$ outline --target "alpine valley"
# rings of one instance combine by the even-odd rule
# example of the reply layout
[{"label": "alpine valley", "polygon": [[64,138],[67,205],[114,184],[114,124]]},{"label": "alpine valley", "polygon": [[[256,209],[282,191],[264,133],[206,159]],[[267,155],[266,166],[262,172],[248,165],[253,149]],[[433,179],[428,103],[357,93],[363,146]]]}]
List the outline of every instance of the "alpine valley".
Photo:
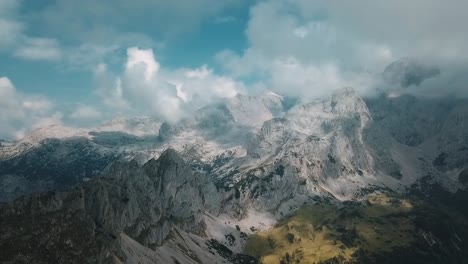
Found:
[{"label": "alpine valley", "polygon": [[[386,92],[370,97],[361,97],[353,88],[343,88],[326,97],[307,101],[285,97],[267,90],[256,96],[240,95],[202,108],[178,122],[170,123],[149,117],[131,118],[118,117],[101,126],[91,129],[51,126],[38,129],[17,141],[0,141],[0,263],[7,263],[359,263],[468,263],[468,124],[468,100],[449,97],[428,98],[403,94],[396,96]],[[406,65],[395,64],[388,67],[387,78],[408,82],[419,76],[415,74],[403,80]]]}]

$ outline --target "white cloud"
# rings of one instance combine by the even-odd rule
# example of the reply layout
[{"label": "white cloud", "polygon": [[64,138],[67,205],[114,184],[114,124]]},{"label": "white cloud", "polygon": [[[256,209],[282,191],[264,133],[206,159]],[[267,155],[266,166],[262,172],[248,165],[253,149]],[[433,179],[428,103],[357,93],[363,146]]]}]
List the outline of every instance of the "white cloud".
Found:
[{"label": "white cloud", "polygon": [[29,130],[33,130],[35,129],[42,128],[54,125],[62,125],[62,121],[63,115],[61,112],[54,112],[49,116],[45,116],[39,117],[36,119],[34,121],[31,126]]},{"label": "white cloud", "polygon": [[271,69],[271,81],[270,85],[273,90],[279,91],[284,94],[301,98],[310,98],[323,96],[328,94],[335,90],[345,87],[354,87],[361,92],[368,92],[369,87],[371,87],[373,83],[372,79],[370,75],[349,73],[342,72],[337,66],[331,63],[318,65],[308,64],[302,64],[292,57],[285,60],[277,60],[273,62]]},{"label": "white cloud", "polygon": [[[322,96],[345,86],[361,86],[356,88],[363,91],[367,91],[372,83],[372,77],[365,69],[377,70],[379,66],[382,70],[385,64],[393,59],[391,50],[382,51],[384,46],[371,43],[366,43],[365,49],[362,43],[357,42],[332,24],[319,20],[307,19],[296,12],[298,5],[295,1],[263,1],[251,8],[250,17],[246,33],[250,46],[240,55],[228,50],[223,51],[216,55],[217,62],[221,64],[228,74],[242,78],[250,78],[259,80],[269,88],[283,94],[301,97],[311,97]],[[381,56],[363,56],[370,51]]]},{"label": "white cloud", "polygon": [[0,106],[10,106],[14,105],[16,98],[16,93],[15,89],[13,85],[9,79],[5,77],[0,77]]},{"label": "white cloud", "polygon": [[309,30],[305,26],[301,26],[294,29],[294,34],[300,38],[304,38],[309,34]]},{"label": "white cloud", "polygon": [[44,98],[38,97],[30,96],[22,99],[22,106],[25,110],[37,112],[42,113],[51,110],[53,107],[52,103],[48,100]]},{"label": "white cloud", "polygon": [[239,92],[243,92],[244,89],[242,84],[237,82],[231,78],[214,74],[212,69],[209,69],[207,65],[203,65],[202,67],[195,69],[184,69],[179,71],[172,77],[182,83],[181,90],[192,100],[201,100],[205,99],[209,102],[221,98],[230,98],[236,96]]},{"label": "white cloud", "polygon": [[95,86],[96,88],[95,93],[100,97],[101,97],[105,106],[114,110],[130,110],[127,100],[123,97],[122,83],[121,79],[115,75],[108,71],[106,64],[100,62],[93,70],[94,74]]},{"label": "white cloud", "polygon": [[217,75],[206,66],[194,69],[178,69],[172,70],[163,68],[155,59],[153,51],[134,47],[127,50],[127,60],[124,73],[113,75],[103,63],[95,68],[95,77],[98,84],[97,92],[106,104],[122,111],[125,110],[127,115],[133,113],[154,115],[164,120],[175,121],[183,117],[188,113],[206,104],[234,96],[244,89],[243,85],[229,78]]},{"label": "white cloud", "polygon": [[61,59],[62,53],[60,47],[58,43],[55,39],[43,38],[26,38],[24,42],[15,52],[14,54],[16,57],[28,60],[37,60],[56,61]]},{"label": "white cloud", "polygon": [[126,65],[126,71],[130,72],[131,71],[137,71],[141,70],[141,66],[143,68],[145,79],[148,82],[155,78],[155,76],[159,70],[160,65],[156,61],[152,50],[142,50],[135,47],[127,49],[127,57],[128,57]]},{"label": "white cloud", "polygon": [[0,77],[0,138],[13,139],[20,137],[33,129],[53,124],[61,124],[62,115],[60,112],[54,111],[54,106],[50,101],[43,97],[31,95],[26,95],[18,92],[10,80],[6,77]]},{"label": "white cloud", "polygon": [[[443,73],[440,77],[449,76],[453,77],[461,72],[454,65],[466,69],[463,65],[468,65],[468,18],[464,13],[468,6],[468,2],[460,0],[445,2],[434,0],[418,0],[409,2],[404,0],[386,1],[358,0],[354,1],[265,0],[256,4],[251,8],[246,34],[249,45],[241,54],[226,50],[216,54],[216,60],[228,74],[238,77],[259,80],[267,86],[282,93],[298,96],[318,96],[343,86],[352,86],[361,91],[369,92],[379,82],[380,74],[388,64],[402,57],[408,56],[422,58],[426,61],[440,66]],[[462,81],[451,81],[449,91],[460,89]]]},{"label": "white cloud", "polygon": [[17,40],[23,27],[20,23],[13,21],[11,21],[0,18],[0,49],[3,49],[12,46]]},{"label": "white cloud", "polygon": [[89,120],[94,121],[101,118],[102,114],[99,110],[92,106],[86,105],[79,105],[75,110],[75,111],[71,113],[70,117],[74,119],[83,120]]},{"label": "white cloud", "polygon": [[468,24],[468,18],[465,11],[468,7],[468,2],[463,0],[444,1],[434,0],[421,0],[407,1],[403,0],[383,1],[362,0],[350,1],[339,1],[335,0],[325,1],[318,1],[298,0],[294,2],[303,19],[312,19],[318,10],[325,15],[327,23],[331,24],[349,33],[356,38],[365,41],[386,43],[398,50],[409,55],[447,57],[452,57],[458,54],[466,57],[466,49],[468,42],[468,28],[464,25]]},{"label": "white cloud", "polygon": [[225,50],[218,53],[215,57],[216,61],[221,64],[223,68],[227,70],[228,74],[235,77],[242,77],[249,76],[253,74],[258,75],[263,75],[268,73],[271,65],[272,61],[275,57],[268,56],[260,49],[253,48],[251,47],[244,51],[242,57],[230,50]]}]

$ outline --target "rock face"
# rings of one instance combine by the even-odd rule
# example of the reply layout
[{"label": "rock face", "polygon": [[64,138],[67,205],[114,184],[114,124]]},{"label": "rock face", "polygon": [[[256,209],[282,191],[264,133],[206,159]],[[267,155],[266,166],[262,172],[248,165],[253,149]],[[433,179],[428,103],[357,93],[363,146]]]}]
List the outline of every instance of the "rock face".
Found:
[{"label": "rock face", "polygon": [[[153,119],[116,120],[102,127],[86,131],[57,127],[42,129],[17,142],[2,142],[0,146],[0,200],[12,200],[23,194],[53,190],[57,191],[22,197],[0,208],[1,255],[0,262],[13,263],[98,263],[114,262],[131,263],[235,263],[237,259],[256,262],[246,256],[238,255],[248,234],[271,227],[277,220],[295,211],[302,205],[323,200],[358,201],[374,190],[404,193],[410,188],[428,194],[438,186],[451,192],[466,188],[468,164],[468,102],[463,99],[426,99],[409,96],[361,98],[351,87],[337,91],[328,98],[302,103],[267,92],[257,97],[241,96],[203,108],[176,123],[158,123]],[[138,127],[134,132],[131,123]]]},{"label": "rock face", "polygon": [[403,146],[406,152],[413,151],[412,156],[417,156],[419,165],[413,169],[422,176],[430,175],[436,181],[441,181],[445,184],[453,185],[457,181],[456,174],[468,166],[467,156],[468,152],[468,129],[467,125],[468,109],[468,100],[448,98],[430,99],[418,98],[406,95],[394,98],[381,97],[368,99],[367,102],[375,124],[388,133],[388,137],[393,139]]},{"label": "rock face", "polygon": [[398,85],[403,88],[406,88],[412,85],[418,86],[425,80],[436,76],[440,74],[440,69],[435,66],[431,65],[427,65],[415,59],[409,58],[403,58],[392,63],[386,67],[383,73],[383,77],[389,83]]},{"label": "rock face", "polygon": [[392,159],[392,149],[396,150],[397,144],[375,125],[367,104],[350,88],[338,91],[330,98],[295,106],[283,116],[266,121],[256,135],[247,146],[247,154],[240,158],[231,160],[219,169],[220,174],[217,183],[233,193],[232,199],[222,205],[229,208],[228,212],[237,212],[241,217],[250,206],[258,210],[265,210],[284,215],[303,203],[311,200],[315,196],[332,196],[341,199],[351,199],[360,193],[362,189],[377,185],[383,186],[386,181],[396,182],[401,178],[400,165]]},{"label": "rock face", "polygon": [[[375,186],[403,189],[428,175],[454,191],[457,187],[457,175],[468,167],[466,158],[468,150],[466,120],[468,113],[467,100],[446,98],[434,99],[417,98],[412,96],[360,98],[350,87],[334,93],[331,97],[305,103],[298,103],[267,91],[259,96],[239,96],[217,104],[204,107],[177,123],[159,123],[152,119],[139,118],[135,120],[117,119],[101,127],[87,131],[56,127],[51,127],[37,131],[20,141],[11,143],[7,142],[0,145],[0,183],[2,190],[0,200],[7,201],[27,193],[57,189],[64,190],[78,183],[91,179],[111,163],[118,160],[136,160],[140,165],[158,156],[167,148],[173,148],[189,163],[193,170],[205,173],[221,188],[226,190],[228,201],[231,193],[234,201],[237,195],[242,202],[236,206],[258,204],[258,208],[277,209],[292,196],[303,196],[299,201],[315,195],[330,195],[346,200],[360,194],[360,189]],[[282,176],[275,171],[283,171]],[[227,209],[234,206],[228,203]]]},{"label": "rock face", "polygon": [[126,259],[133,257],[122,252],[122,236],[128,237],[123,241],[132,241],[153,250],[164,241],[176,229],[204,236],[205,225],[203,216],[205,212],[218,213],[220,208],[215,187],[205,175],[192,173],[190,168],[184,162],[173,150],[166,150],[158,160],[152,160],[140,167],[136,162],[119,162],[107,169],[104,175],[69,192],[53,192],[22,198],[10,204],[1,206],[0,226],[2,235],[0,243],[2,250],[0,257],[2,263],[44,263],[109,263],[114,259],[126,263]]}]

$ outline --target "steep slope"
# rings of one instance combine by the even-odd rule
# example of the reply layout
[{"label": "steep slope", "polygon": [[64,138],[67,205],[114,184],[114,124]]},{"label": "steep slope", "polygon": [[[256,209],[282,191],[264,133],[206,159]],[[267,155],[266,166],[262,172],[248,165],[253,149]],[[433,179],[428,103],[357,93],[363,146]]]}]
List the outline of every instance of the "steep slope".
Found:
[{"label": "steep slope", "polygon": [[[186,118],[175,124],[161,123],[152,118],[140,118],[128,119],[119,117],[97,128],[87,130],[58,126],[50,126],[36,130],[19,141],[1,143],[0,148],[0,186],[1,190],[0,201],[8,201],[27,193],[51,190],[64,190],[80,182],[94,177],[113,161],[122,159],[129,160],[134,159],[142,164],[154,157],[158,157],[165,148],[172,147],[179,151],[199,169],[208,169],[226,156],[236,156],[238,151],[242,154],[243,142],[260,126],[264,120],[272,117],[269,108],[279,111],[281,100],[280,96],[267,94],[269,96],[255,97],[239,96],[232,100],[219,104],[205,107],[195,112],[193,116]],[[247,120],[251,113],[261,113],[262,118]]]},{"label": "steep slope", "polygon": [[[256,260],[240,254],[250,235],[260,231],[265,234],[285,217],[306,206],[348,206],[350,201],[366,201],[372,193],[417,193],[418,197],[440,197],[444,202],[440,209],[448,208],[462,211],[466,196],[468,161],[468,112],[466,100],[449,98],[429,99],[410,96],[362,98],[350,87],[335,92],[331,97],[290,106],[283,97],[267,92],[258,97],[238,96],[225,102],[204,107],[176,123],[158,123],[151,119],[117,119],[102,127],[85,131],[56,127],[42,129],[17,142],[2,142],[0,146],[0,166],[1,200],[14,199],[19,195],[40,191],[72,189],[66,192],[52,192],[24,197],[1,207],[0,230],[3,234],[0,246],[7,249],[0,261],[50,263],[93,263],[97,262],[148,263],[249,263]],[[426,226],[425,233],[411,233],[419,242],[410,246],[426,248],[427,231],[439,228],[421,220],[424,216],[435,217],[423,207],[417,222]],[[436,235],[443,243],[451,243],[449,247],[436,249],[458,256],[457,247],[463,244],[465,237],[457,239],[455,230],[448,230],[450,236]],[[388,257],[387,253],[353,251],[355,259],[370,256],[373,260]],[[329,240],[323,241],[330,246],[350,258],[338,245]],[[333,214],[328,219],[341,225],[345,224]],[[406,214],[394,218],[404,224]],[[271,231],[282,236],[284,232],[275,228]],[[442,222],[443,229],[455,222]],[[282,258],[285,251],[280,248],[277,256]],[[456,198],[456,205],[452,208],[449,201]],[[376,220],[361,219],[367,225]],[[350,207],[351,212],[365,209]],[[338,235],[341,230],[333,230],[332,235]],[[400,230],[394,234],[408,234]]]},{"label": "steep slope", "polygon": [[[0,196],[0,201],[7,201],[28,193],[51,190],[65,190],[80,182],[86,181],[97,175],[112,162],[121,159],[137,159],[144,162],[153,157],[145,151],[151,149],[152,142],[157,140],[157,130],[150,132],[156,135],[146,134],[140,130],[144,128],[151,128],[154,124],[153,120],[145,118],[137,118],[133,120],[116,120],[96,129],[87,130],[53,125],[36,130],[22,139],[15,142],[4,143],[0,145]],[[117,132],[113,129],[123,129]],[[123,128],[122,124],[128,126]]]},{"label": "steep slope", "polygon": [[399,86],[401,88],[407,88],[410,86],[418,86],[422,84],[426,79],[432,78],[438,76],[441,72],[437,66],[433,65],[429,65],[415,58],[410,58],[406,57],[389,64],[384,70],[383,75],[384,80],[390,84]]},{"label": "steep slope", "polygon": [[[191,170],[173,150],[166,150],[158,160],[152,160],[140,167],[136,162],[118,162],[108,169],[104,175],[80,186],[69,192],[51,192],[22,198],[10,204],[1,206],[0,228],[2,235],[0,239],[1,254],[0,259],[2,263],[82,263],[165,263],[169,258],[175,263],[199,263],[201,259],[211,262],[226,263],[234,254],[219,253],[208,240],[203,238],[205,230],[204,212],[217,214],[220,207],[215,187],[204,174],[192,174]],[[157,249],[161,245],[167,245],[171,250]]]},{"label": "steep slope", "polygon": [[407,152],[411,151],[416,152],[418,166],[414,166],[416,171],[422,176],[430,176],[432,180],[440,183],[446,188],[455,191],[461,186],[458,181],[459,174],[468,166],[467,156],[468,152],[468,130],[466,118],[468,117],[468,101],[464,99],[444,98],[419,98],[408,95],[397,97],[391,97],[383,96],[366,100],[368,106],[376,124],[402,145]]},{"label": "steep slope", "polygon": [[146,136],[157,135],[157,134],[162,122],[155,118],[147,117],[126,118],[119,116],[104,124],[92,130],[98,132],[113,132],[117,131],[136,136]]},{"label": "steep slope", "polygon": [[231,191],[235,196],[231,203],[227,203],[236,214],[245,215],[245,210],[251,206],[258,210],[272,211],[279,215],[288,213],[304,202],[310,202],[314,196],[332,196],[343,200],[352,199],[361,195],[363,189],[374,188],[400,188],[402,179],[414,183],[416,175],[401,175],[407,171],[394,158],[397,154],[404,155],[398,143],[393,140],[382,130],[375,126],[365,102],[351,88],[338,91],[331,98],[293,107],[284,117],[272,119],[266,122],[254,138],[248,143],[246,155],[229,161],[213,173],[217,177],[217,185]]},{"label": "steep slope", "polygon": [[[60,188],[64,189],[96,175],[114,160],[135,160],[141,164],[160,155],[166,148],[175,148],[195,171],[204,172],[215,181],[217,186],[232,194],[233,199],[225,208],[242,208],[247,205],[245,210],[232,210],[242,216],[249,206],[288,213],[279,207],[289,208],[288,200],[297,199],[296,205],[316,195],[334,196],[340,199],[350,199],[360,195],[362,188],[389,188],[403,190],[428,174],[454,192],[458,187],[458,176],[467,168],[465,155],[467,142],[465,118],[468,114],[465,101],[447,98],[427,100],[410,96],[391,97],[385,96],[361,99],[351,87],[336,92],[331,97],[293,106],[287,105],[284,98],[271,92],[266,92],[256,97],[240,95],[224,102],[204,107],[194,112],[191,116],[172,124],[165,122],[160,125],[152,118],[139,118],[132,120],[118,118],[99,128],[86,131],[54,127],[38,131],[21,141],[2,145],[0,162],[3,166],[0,175],[3,192],[1,199],[7,200],[26,193]],[[47,139],[47,134],[58,139]],[[152,131],[159,126],[159,132]]]}]

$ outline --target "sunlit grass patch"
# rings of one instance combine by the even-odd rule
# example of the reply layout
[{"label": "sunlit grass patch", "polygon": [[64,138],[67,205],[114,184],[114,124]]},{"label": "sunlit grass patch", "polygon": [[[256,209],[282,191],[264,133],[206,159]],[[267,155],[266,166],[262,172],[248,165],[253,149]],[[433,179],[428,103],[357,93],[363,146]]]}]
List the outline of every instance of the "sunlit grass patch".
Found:
[{"label": "sunlit grass patch", "polygon": [[413,206],[409,200],[385,195],[375,195],[368,198],[366,205],[353,204],[341,208],[328,202],[305,206],[292,215],[281,220],[276,227],[268,231],[258,233],[250,237],[245,248],[246,253],[260,258],[262,263],[318,263],[335,258],[345,261],[353,259],[353,254],[359,249],[364,249],[369,252],[380,252],[391,251],[395,248],[408,246],[413,242],[415,229],[411,213]]}]

